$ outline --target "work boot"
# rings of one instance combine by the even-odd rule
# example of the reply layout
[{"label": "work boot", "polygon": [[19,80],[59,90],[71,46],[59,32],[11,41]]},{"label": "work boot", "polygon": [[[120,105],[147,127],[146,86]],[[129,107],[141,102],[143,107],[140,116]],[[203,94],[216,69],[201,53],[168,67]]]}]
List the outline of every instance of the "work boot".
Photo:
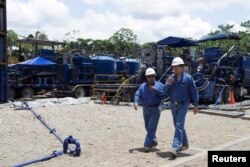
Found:
[{"label": "work boot", "polygon": [[183,145],[180,147],[180,151],[186,151],[189,147],[188,143],[187,145]]},{"label": "work boot", "polygon": [[177,153],[176,149],[173,148],[171,151],[169,151],[170,156],[173,157],[177,157]]},{"label": "work boot", "polygon": [[155,147],[159,144],[158,143],[155,139],[152,143],[151,147]]}]

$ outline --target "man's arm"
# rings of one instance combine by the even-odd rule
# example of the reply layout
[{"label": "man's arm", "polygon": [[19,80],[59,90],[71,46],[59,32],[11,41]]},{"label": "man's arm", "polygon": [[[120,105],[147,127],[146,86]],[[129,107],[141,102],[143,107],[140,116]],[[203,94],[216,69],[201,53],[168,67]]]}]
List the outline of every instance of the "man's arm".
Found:
[{"label": "man's arm", "polygon": [[160,82],[158,82],[156,86],[155,88],[154,86],[154,92],[157,96],[162,97],[164,97],[166,95],[166,91],[164,90],[165,86],[165,85]]},{"label": "man's arm", "polygon": [[197,114],[199,110],[198,109],[199,95],[198,91],[194,82],[193,78],[191,78],[190,85],[190,87],[191,97],[193,101],[194,109],[193,110],[194,114]]},{"label": "man's arm", "polygon": [[140,86],[137,90],[134,97],[134,109],[137,110],[139,101],[141,100],[141,91],[142,87],[141,89],[142,85],[140,85]]}]

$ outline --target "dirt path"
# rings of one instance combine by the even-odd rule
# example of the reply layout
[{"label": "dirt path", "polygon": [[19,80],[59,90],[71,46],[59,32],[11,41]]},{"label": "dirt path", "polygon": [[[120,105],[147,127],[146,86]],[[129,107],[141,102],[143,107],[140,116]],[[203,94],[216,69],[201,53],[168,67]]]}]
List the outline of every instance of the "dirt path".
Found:
[{"label": "dirt path", "polygon": [[[207,150],[213,149],[232,150],[245,150],[250,148],[250,124],[249,120],[236,119],[203,114],[194,115],[189,111],[186,122],[186,127],[189,138],[191,148],[185,152],[181,153],[180,156],[173,161],[168,159],[167,152],[171,147],[174,129],[173,128],[171,114],[169,110],[164,110],[162,113],[157,133],[159,144],[157,148],[148,153],[143,152],[142,148],[145,135],[144,123],[142,117],[142,110],[134,111],[132,107],[128,105],[123,106],[101,105],[90,102],[86,104],[66,105],[33,108],[33,110],[42,116],[50,126],[55,128],[60,135],[65,139],[69,134],[80,140],[82,151],[81,156],[76,158],[65,155],[40,163],[33,165],[39,167],[47,166],[60,167],[67,166],[84,167],[93,167],[128,166],[135,167],[176,166],[207,166]],[[26,110],[14,110],[8,105],[0,106],[0,166],[5,167],[42,157],[51,153],[55,150],[62,150],[62,146],[58,140],[37,120],[31,112]]]}]

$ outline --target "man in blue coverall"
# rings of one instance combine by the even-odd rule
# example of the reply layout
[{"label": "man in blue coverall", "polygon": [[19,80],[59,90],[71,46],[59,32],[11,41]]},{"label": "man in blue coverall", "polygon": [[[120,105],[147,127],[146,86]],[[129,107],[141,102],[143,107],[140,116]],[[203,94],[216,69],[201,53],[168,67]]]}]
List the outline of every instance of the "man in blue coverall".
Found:
[{"label": "man in blue coverall", "polygon": [[189,107],[189,102],[190,104],[191,100],[194,106],[193,110],[194,114],[198,113],[198,105],[199,97],[197,89],[194,82],[192,78],[188,73],[184,72],[184,61],[179,57],[177,57],[173,59],[172,64],[173,70],[173,74],[169,76],[166,82],[166,90],[167,94],[170,98],[170,106],[173,118],[173,121],[175,129],[174,137],[171,152],[172,156],[177,156],[178,152],[181,151],[188,149],[189,145],[189,144],[186,132],[184,126],[185,122],[185,118]]},{"label": "man in blue coverall", "polygon": [[148,68],[145,73],[146,81],[145,83],[141,84],[137,91],[136,90],[134,101],[134,109],[137,110],[139,101],[143,102],[142,103],[143,109],[143,114],[145,126],[147,133],[144,144],[145,148],[150,148],[155,147],[159,144],[158,143],[156,139],[156,132],[159,120],[160,117],[162,100],[164,96],[164,90],[165,85],[155,80],[156,74],[154,69],[152,68]]}]

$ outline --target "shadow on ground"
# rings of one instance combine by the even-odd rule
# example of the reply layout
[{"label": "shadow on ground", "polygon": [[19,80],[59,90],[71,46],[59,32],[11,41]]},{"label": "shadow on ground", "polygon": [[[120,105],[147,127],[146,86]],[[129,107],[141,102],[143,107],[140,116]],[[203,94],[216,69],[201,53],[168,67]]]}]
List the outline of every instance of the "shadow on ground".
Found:
[{"label": "shadow on ground", "polygon": [[172,154],[172,153],[168,151],[166,152],[157,152],[156,154],[161,157],[164,158],[168,158],[170,160],[174,160],[178,157],[187,157],[192,155],[194,154],[185,153],[181,152],[177,154],[179,155],[177,157]]},{"label": "shadow on ground", "polygon": [[129,150],[129,153],[133,153],[135,151],[147,153],[151,152],[155,152],[160,151],[159,149],[155,148],[149,148],[141,147],[139,148],[134,148]]}]

